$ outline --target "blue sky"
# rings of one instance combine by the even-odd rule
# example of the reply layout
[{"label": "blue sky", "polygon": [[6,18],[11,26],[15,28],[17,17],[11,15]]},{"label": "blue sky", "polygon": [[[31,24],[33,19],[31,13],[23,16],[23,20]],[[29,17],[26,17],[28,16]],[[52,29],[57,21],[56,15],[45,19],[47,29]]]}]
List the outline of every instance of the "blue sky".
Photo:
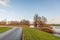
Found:
[{"label": "blue sky", "polygon": [[60,0],[0,0],[0,19],[14,20],[18,19],[16,20],[21,19],[32,19],[35,14],[38,14],[40,16],[44,16],[48,19],[55,18],[55,17],[59,17],[60,15]]}]

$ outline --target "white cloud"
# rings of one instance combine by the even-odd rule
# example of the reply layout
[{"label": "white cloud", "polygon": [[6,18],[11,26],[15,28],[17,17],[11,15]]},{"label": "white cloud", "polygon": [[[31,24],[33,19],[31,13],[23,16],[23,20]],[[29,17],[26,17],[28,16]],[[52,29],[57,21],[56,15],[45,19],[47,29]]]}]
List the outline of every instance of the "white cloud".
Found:
[{"label": "white cloud", "polygon": [[48,22],[46,23],[51,24],[60,24],[60,17],[56,17],[54,18],[48,19]]},{"label": "white cloud", "polygon": [[29,20],[32,25],[34,21],[32,20],[34,19],[29,19]]},{"label": "white cloud", "polygon": [[7,12],[7,10],[1,9],[0,8],[0,13],[5,12]]},{"label": "white cloud", "polygon": [[16,17],[16,13],[14,12],[2,9],[0,9],[0,20],[7,19],[8,21],[11,20],[16,20],[17,18]]},{"label": "white cloud", "polygon": [[0,5],[7,6],[9,5],[10,0],[0,0]]}]

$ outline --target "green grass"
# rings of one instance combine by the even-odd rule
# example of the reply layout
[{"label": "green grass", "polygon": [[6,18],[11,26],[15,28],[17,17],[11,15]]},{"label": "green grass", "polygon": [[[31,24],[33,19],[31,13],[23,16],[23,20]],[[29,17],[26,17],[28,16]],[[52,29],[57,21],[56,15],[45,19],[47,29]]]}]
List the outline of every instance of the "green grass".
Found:
[{"label": "green grass", "polygon": [[12,28],[10,27],[0,27],[0,33],[4,32]]},{"label": "green grass", "polygon": [[52,34],[48,33],[35,29],[28,28],[24,27],[23,30],[23,40],[60,40],[60,38],[55,36]]}]

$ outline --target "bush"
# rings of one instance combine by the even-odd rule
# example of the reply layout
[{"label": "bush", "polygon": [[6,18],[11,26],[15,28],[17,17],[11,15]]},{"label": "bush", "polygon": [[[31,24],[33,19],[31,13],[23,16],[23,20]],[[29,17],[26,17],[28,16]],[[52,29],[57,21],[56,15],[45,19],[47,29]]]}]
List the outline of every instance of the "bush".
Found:
[{"label": "bush", "polygon": [[47,27],[42,27],[41,30],[49,33],[53,33],[53,30],[51,28]]}]

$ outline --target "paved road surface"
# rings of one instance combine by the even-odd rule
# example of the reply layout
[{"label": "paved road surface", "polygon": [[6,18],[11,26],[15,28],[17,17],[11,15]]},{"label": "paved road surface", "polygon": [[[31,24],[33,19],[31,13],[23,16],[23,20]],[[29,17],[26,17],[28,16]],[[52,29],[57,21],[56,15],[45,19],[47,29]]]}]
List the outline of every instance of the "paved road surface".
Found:
[{"label": "paved road surface", "polygon": [[22,28],[20,27],[12,27],[14,28],[4,33],[0,33],[0,40],[21,40],[22,34]]}]

